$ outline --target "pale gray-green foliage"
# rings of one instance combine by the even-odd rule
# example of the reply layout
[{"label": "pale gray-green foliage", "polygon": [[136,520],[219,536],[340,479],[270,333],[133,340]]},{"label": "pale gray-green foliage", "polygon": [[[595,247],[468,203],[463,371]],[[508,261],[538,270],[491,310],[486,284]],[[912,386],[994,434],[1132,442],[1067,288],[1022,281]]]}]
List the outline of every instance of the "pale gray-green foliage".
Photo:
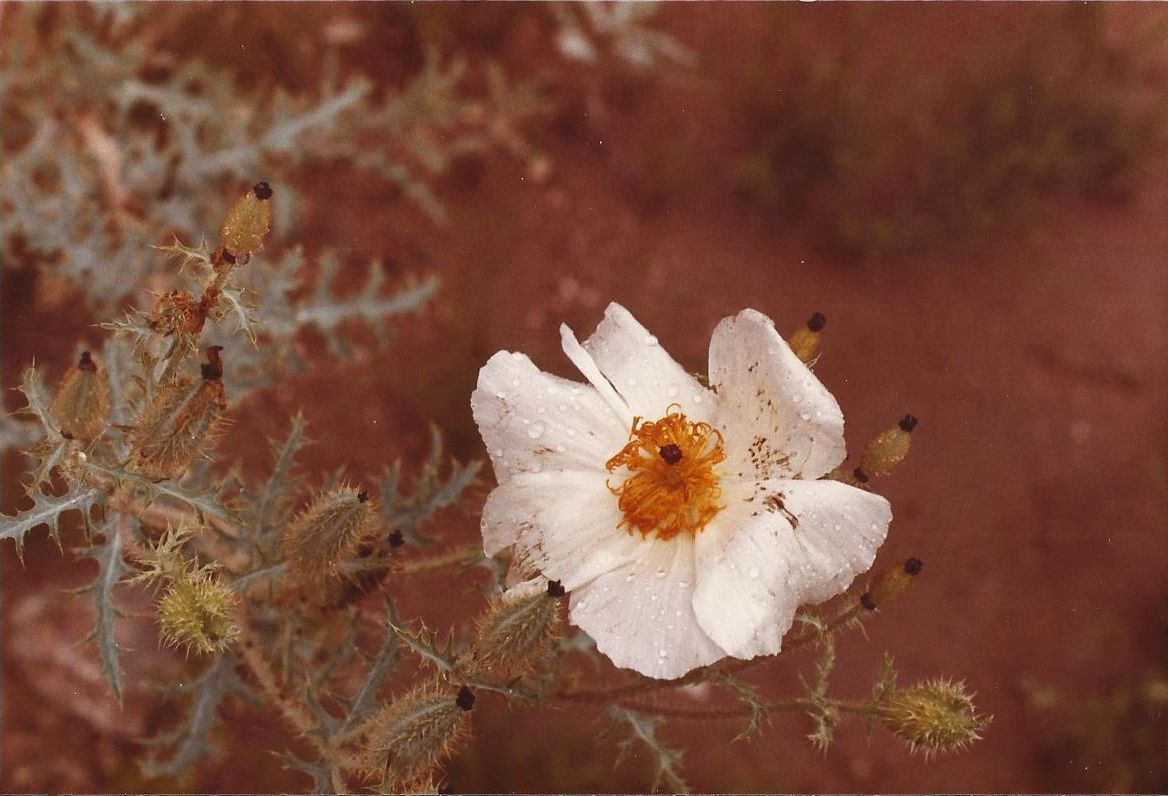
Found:
[{"label": "pale gray-green foliage", "polygon": [[448,476],[443,480],[441,473],[445,460],[441,431],[436,427],[431,427],[431,453],[415,479],[410,494],[403,494],[401,489],[402,461],[396,460],[382,480],[380,491],[381,498],[380,507],[389,526],[401,531],[405,540],[417,544],[429,544],[432,540],[420,532],[419,528],[440,509],[454,504],[474,481],[481,466],[477,461],[464,465],[452,460]]},{"label": "pale gray-green foliage", "polygon": [[654,769],[651,791],[657,791],[660,786],[665,785],[669,793],[690,793],[690,786],[682,776],[681,767],[682,755],[681,751],[668,746],[658,736],[657,730],[663,721],[662,717],[646,714],[614,703],[609,709],[609,715],[619,723],[624,724],[628,730],[628,735],[618,743],[622,758],[630,753],[634,745],[641,745],[648,753]]},{"label": "pale gray-green foliage", "polygon": [[122,695],[121,673],[119,662],[119,645],[115,636],[115,623],[120,614],[115,602],[114,587],[131,571],[123,559],[123,538],[115,524],[123,520],[129,525],[138,526],[138,519],[113,513],[100,529],[102,540],[78,552],[98,562],[98,573],[94,580],[78,591],[91,596],[95,614],[95,623],[85,640],[96,644],[101,659],[103,672],[106,676],[116,697],[121,701]]}]

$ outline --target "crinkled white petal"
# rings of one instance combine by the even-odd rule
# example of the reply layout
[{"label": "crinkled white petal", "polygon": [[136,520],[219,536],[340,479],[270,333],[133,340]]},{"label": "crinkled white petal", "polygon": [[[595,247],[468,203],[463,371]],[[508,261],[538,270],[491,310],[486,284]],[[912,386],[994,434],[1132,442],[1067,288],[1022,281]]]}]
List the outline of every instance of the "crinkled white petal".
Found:
[{"label": "crinkled white petal", "polygon": [[834,398],[790,348],[767,316],[749,309],[720,322],[713,333],[709,355],[709,380],[717,390],[719,409],[716,421],[725,436],[728,457],[723,469],[729,478],[748,480],[778,477],[815,479],[833,469],[845,456],[842,412]]},{"label": "crinkled white petal", "polygon": [[695,617],[692,601],[695,575],[693,539],[685,534],[665,542],[635,534],[637,543],[635,559],[573,590],[570,605],[570,619],[596,640],[597,648],[619,666],[633,669],[650,677],[674,679],[697,667],[709,664],[725,656],[725,652],[705,633]]},{"label": "crinkled white petal", "polygon": [[790,544],[788,555],[791,565],[791,587],[797,591],[801,605],[822,602],[846,590],[858,574],[866,571],[872,566],[879,548],[885,539],[892,516],[890,503],[883,496],[830,480],[780,480],[761,485],[766,494],[781,494],[785,508],[798,522],[787,539]]},{"label": "crinkled white petal", "polygon": [[472,412],[490,456],[498,480],[502,483],[520,473],[553,470],[602,470],[605,461],[626,443],[628,432],[594,388],[540,371],[524,354],[499,352],[481,369],[477,387],[471,398]]},{"label": "crinkled white petal", "polygon": [[695,549],[698,583],[694,595],[694,610],[704,630],[730,654],[741,659],[777,652],[799,605],[818,603],[844,591],[858,573],[868,570],[886,534],[892,513],[885,498],[833,481],[775,480],[760,483],[753,491],[740,486],[733,498],[734,502],[695,538]]},{"label": "crinkled white petal", "polygon": [[518,474],[492,491],[483,509],[482,528],[484,550],[490,557],[513,547],[513,567],[523,572],[542,572],[548,579],[559,580],[566,589],[572,590],[635,559],[638,554],[640,538],[618,528],[621,518],[616,497],[607,489],[605,472],[561,471]]},{"label": "crinkled white petal", "polygon": [[628,405],[633,415],[652,420],[664,417],[672,404],[678,404],[691,421],[709,420],[714,414],[715,397],[665,351],[654,336],[621,305],[612,302],[606,309],[604,318],[595,331],[582,345],[599,369]]}]

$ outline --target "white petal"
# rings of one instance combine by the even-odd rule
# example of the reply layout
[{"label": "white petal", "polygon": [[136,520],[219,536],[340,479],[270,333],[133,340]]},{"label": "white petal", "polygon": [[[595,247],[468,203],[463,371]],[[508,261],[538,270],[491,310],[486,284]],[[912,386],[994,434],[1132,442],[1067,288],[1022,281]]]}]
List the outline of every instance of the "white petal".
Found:
[{"label": "white petal", "polygon": [[477,387],[471,397],[472,411],[500,482],[505,482],[519,473],[558,469],[603,471],[604,463],[627,442],[628,429],[621,424],[593,388],[542,372],[525,355],[500,351],[481,369]]},{"label": "white petal", "polygon": [[868,570],[873,564],[878,549],[885,539],[892,515],[889,502],[882,496],[830,480],[811,481],[777,481],[766,484],[768,494],[781,494],[784,507],[797,522],[789,539],[792,544],[787,553],[791,567],[791,585],[799,593],[800,603],[812,604],[822,602],[846,590],[858,574]]},{"label": "white petal", "polygon": [[606,310],[604,319],[583,345],[603,374],[627,403],[634,415],[653,420],[664,417],[672,404],[678,404],[692,421],[708,420],[714,412],[715,397],[665,351],[654,336],[621,305],[612,302]]},{"label": "white petal", "polygon": [[693,611],[692,598],[695,571],[692,539],[685,534],[668,541],[643,539],[637,534],[636,560],[599,577],[571,593],[570,620],[587,632],[596,642],[597,648],[619,666],[629,668],[651,677],[673,679],[697,667],[712,663],[726,655],[699,626]]},{"label": "white petal", "polygon": [[719,323],[714,332],[709,352],[709,377],[719,396],[718,424],[725,435],[728,456],[724,467],[729,477],[746,479],[781,477],[816,479],[840,463],[845,455],[842,413],[836,400],[792,351],[766,316],[749,309]]},{"label": "white petal", "polygon": [[485,552],[491,557],[514,546],[513,567],[526,572],[540,572],[549,579],[559,580],[566,589],[571,590],[634,559],[640,541],[618,526],[621,519],[616,497],[607,489],[605,472],[558,472],[521,473],[492,491],[483,509],[482,532]]},{"label": "white petal", "polygon": [[561,324],[560,328],[562,348],[567,356],[607,404],[624,428],[628,428],[632,425],[633,414],[627,403],[600,371],[592,357],[579,342],[574,333],[566,324]]},{"label": "white petal", "polygon": [[870,568],[892,517],[889,504],[883,497],[833,481],[775,480],[761,483],[748,504],[740,497],[697,536],[695,548],[699,579],[693,602],[700,624],[729,654],[742,658],[777,653],[799,605],[819,603],[844,591],[858,574]]},{"label": "white petal", "polygon": [[697,583],[693,599],[695,613],[701,626],[726,653],[742,659],[779,652],[782,635],[789,629],[798,605],[797,595],[789,587],[790,564],[784,554],[783,536],[791,534],[791,527],[782,515],[759,511],[756,504],[733,504],[723,511],[695,539]]}]

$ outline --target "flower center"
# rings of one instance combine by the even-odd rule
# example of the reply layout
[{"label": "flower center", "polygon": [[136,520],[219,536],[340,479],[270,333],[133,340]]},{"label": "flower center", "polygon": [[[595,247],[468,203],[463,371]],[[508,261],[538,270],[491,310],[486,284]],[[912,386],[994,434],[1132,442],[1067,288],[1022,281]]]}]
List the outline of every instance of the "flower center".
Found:
[{"label": "flower center", "polygon": [[629,443],[605,463],[611,473],[624,466],[630,473],[618,486],[608,485],[617,498],[623,517],[620,527],[638,531],[645,537],[655,533],[659,539],[669,540],[683,532],[697,535],[724,506],[719,502],[721,491],[714,467],[726,458],[721,433],[707,423],[689,421],[674,404],[660,420],[648,421],[638,417],[633,420]]}]

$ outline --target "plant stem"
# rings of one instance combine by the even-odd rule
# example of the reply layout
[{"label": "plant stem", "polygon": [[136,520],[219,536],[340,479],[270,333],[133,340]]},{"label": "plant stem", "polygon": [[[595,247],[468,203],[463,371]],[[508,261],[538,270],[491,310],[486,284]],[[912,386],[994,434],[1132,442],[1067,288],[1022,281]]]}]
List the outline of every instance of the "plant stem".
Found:
[{"label": "plant stem", "polygon": [[454,564],[469,565],[479,560],[483,555],[481,547],[476,546],[466,546],[429,556],[403,560],[395,569],[398,574],[412,574],[437,569]]}]

